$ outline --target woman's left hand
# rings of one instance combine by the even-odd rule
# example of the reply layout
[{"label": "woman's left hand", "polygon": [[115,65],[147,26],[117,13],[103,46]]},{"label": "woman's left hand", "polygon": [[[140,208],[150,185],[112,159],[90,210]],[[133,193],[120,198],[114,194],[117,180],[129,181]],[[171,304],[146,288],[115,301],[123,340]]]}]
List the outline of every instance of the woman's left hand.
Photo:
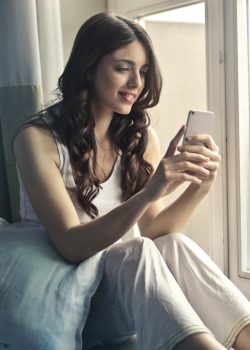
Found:
[{"label": "woman's left hand", "polygon": [[209,175],[204,175],[199,177],[202,181],[199,187],[205,190],[209,190],[213,184],[216,178],[221,160],[221,156],[219,154],[219,148],[216,144],[211,136],[203,134],[198,134],[200,135],[192,136],[188,137],[188,143],[182,146],[178,146],[177,148],[179,152],[185,152],[196,153],[201,154],[209,158],[210,160],[201,164],[198,164],[205,168],[209,171]]}]

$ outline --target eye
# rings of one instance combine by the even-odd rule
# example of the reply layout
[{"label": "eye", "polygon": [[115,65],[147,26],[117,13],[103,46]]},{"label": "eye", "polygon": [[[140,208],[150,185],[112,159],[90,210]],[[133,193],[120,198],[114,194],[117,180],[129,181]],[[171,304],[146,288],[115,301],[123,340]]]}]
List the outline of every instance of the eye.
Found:
[{"label": "eye", "polygon": [[118,67],[114,68],[117,70],[115,71],[122,72],[128,72],[130,69],[130,67],[126,66],[121,66],[123,67]]},{"label": "eye", "polygon": [[145,77],[147,73],[147,70],[141,70],[140,73],[141,76]]}]

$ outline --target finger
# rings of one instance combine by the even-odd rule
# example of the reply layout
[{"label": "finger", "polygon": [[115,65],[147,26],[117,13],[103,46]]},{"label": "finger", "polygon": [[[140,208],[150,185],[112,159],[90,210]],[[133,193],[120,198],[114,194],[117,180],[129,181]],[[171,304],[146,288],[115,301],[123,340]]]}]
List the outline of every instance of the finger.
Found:
[{"label": "finger", "polygon": [[194,161],[192,162],[197,162],[201,163],[210,161],[210,158],[201,154],[193,152],[191,152],[183,151],[183,152],[172,157],[171,158],[171,159],[173,162],[177,162],[185,160]]},{"label": "finger", "polygon": [[217,173],[215,172],[210,172],[209,176],[203,177],[205,176],[199,176],[199,179],[203,181],[211,181],[215,180],[215,179],[217,175]]},{"label": "finger", "polygon": [[178,144],[180,141],[184,133],[185,129],[185,125],[183,125],[179,130],[175,136],[171,141],[167,150],[164,156],[164,158],[170,157],[174,155],[177,148]]},{"label": "finger", "polygon": [[218,151],[213,151],[203,145],[199,144],[186,144],[182,146],[178,146],[177,150],[178,149],[181,152],[186,152],[197,153],[209,158],[210,160],[219,161],[221,160],[221,156],[216,152]]},{"label": "finger", "polygon": [[199,135],[189,136],[187,139],[188,143],[191,144],[197,144],[201,143],[205,145],[208,148],[213,151],[219,152],[219,148],[216,144],[212,137],[212,136],[205,134],[197,134]]},{"label": "finger", "polygon": [[176,164],[175,168],[177,172],[190,172],[194,174],[204,176],[208,176],[209,174],[209,170],[197,164],[188,161],[184,161],[177,164]]},{"label": "finger", "polygon": [[211,172],[216,172],[219,168],[219,163],[217,162],[207,162],[205,163],[206,162],[198,164]]},{"label": "finger", "polygon": [[199,164],[187,160],[176,162],[170,161],[171,158],[167,158],[163,164],[164,164],[165,171],[172,173],[183,172],[189,172],[194,173],[199,175],[203,175],[205,176],[209,175],[209,169],[207,169]]}]

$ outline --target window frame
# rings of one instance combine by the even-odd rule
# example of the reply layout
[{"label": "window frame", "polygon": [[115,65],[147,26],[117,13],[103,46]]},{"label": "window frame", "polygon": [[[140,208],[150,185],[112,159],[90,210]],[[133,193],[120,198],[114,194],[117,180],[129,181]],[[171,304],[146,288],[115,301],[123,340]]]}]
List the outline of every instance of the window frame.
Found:
[{"label": "window frame", "polygon": [[[249,258],[250,253],[247,250],[247,244],[249,240],[249,229],[250,231],[248,215],[249,204],[248,203],[250,194],[248,194],[249,187],[247,179],[249,175],[249,164],[245,164],[243,158],[247,158],[245,154],[243,154],[244,150],[243,142],[246,143],[249,151],[249,121],[250,115],[249,110],[250,106],[249,101],[249,43],[248,45],[249,37],[249,19],[247,19],[248,13],[249,0],[240,0],[237,5],[237,37],[238,59],[237,67],[238,79],[238,125],[238,157],[239,161],[238,172],[238,184],[239,188],[238,193],[239,213],[240,217],[239,221],[238,238],[239,242],[238,265],[239,276],[241,277],[250,279]],[[243,36],[240,41],[239,35],[240,30]],[[243,67],[247,68],[247,78]],[[242,18],[245,11],[247,15]],[[246,169],[247,165],[248,165],[248,169]]]},{"label": "window frame", "polygon": [[227,170],[228,178],[228,220],[229,242],[229,277],[243,292],[250,299],[250,274],[242,269],[242,231],[243,227],[242,218],[242,198],[241,200],[242,187],[240,169],[240,125],[241,105],[239,85],[239,74],[238,65],[239,63],[238,50],[240,43],[238,40],[238,28],[240,12],[242,8],[244,0],[226,0],[224,3],[225,29],[225,53],[227,58],[226,63],[226,78],[225,82],[226,90],[226,100],[227,128],[227,142],[228,164]]},{"label": "window frame", "polygon": [[241,213],[242,209],[241,196],[241,189],[239,165],[240,159],[240,120],[239,116],[240,108],[239,94],[238,73],[238,45],[237,34],[238,36],[237,26],[240,6],[244,0],[226,0],[224,4],[225,32],[225,41],[226,69],[225,73],[226,99],[227,131],[227,148],[228,160],[227,164],[228,184],[227,192],[228,194],[228,223],[229,245],[229,277],[241,290],[250,300],[250,283],[249,274],[241,270],[242,252],[242,231]]}]

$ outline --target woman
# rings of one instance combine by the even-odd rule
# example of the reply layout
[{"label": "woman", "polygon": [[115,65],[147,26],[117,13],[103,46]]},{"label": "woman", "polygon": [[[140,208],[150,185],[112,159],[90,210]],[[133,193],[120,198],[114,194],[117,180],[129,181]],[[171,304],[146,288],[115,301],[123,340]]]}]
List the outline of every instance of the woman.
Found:
[{"label": "woman", "polygon": [[[13,145],[20,177],[22,200],[21,212],[23,221],[36,221],[44,226],[57,251],[68,263],[79,264],[102,250],[106,251],[102,281],[92,300],[89,315],[83,334],[83,349],[88,349],[101,342],[117,342],[137,332],[139,350],[180,349],[224,349],[233,345],[237,350],[250,349],[250,304],[196,244],[183,235],[179,233],[196,207],[212,186],[216,176],[220,160],[217,146],[210,135],[197,135],[190,138],[186,146],[177,146],[184,132],[183,126],[172,141],[164,157],[161,160],[157,136],[150,126],[146,109],[158,104],[161,88],[161,78],[150,40],[145,31],[136,23],[125,18],[105,12],[91,17],[79,30],[68,62],[59,80],[60,101],[33,118],[18,132]],[[190,182],[189,188],[170,206],[164,209],[161,199],[185,182]],[[123,235],[137,222],[142,236],[121,243]],[[210,310],[213,304],[216,312]]]}]

